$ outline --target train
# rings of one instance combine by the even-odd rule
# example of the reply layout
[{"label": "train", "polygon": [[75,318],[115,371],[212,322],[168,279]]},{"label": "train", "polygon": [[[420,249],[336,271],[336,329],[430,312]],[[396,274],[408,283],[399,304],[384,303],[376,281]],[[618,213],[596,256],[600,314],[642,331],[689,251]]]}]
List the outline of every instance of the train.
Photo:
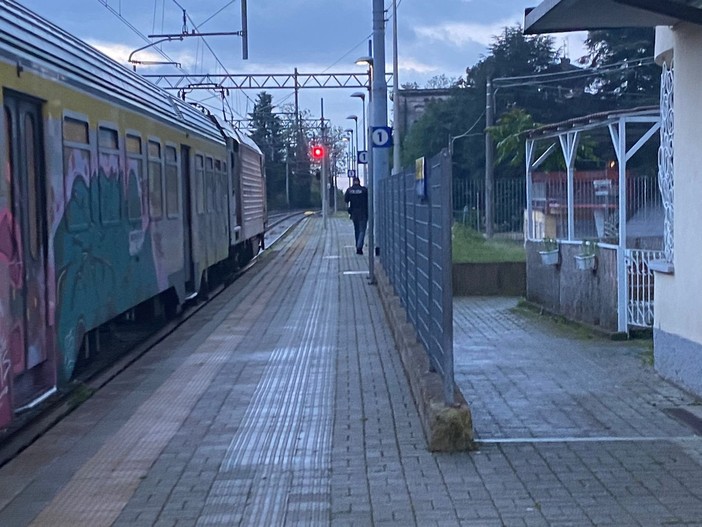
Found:
[{"label": "train", "polygon": [[184,303],[206,292],[214,279],[252,259],[262,247],[267,223],[265,166],[262,152],[251,139],[236,131],[202,108],[179,99],[14,1],[2,0],[0,4],[0,85],[3,110],[0,127],[0,153],[3,173],[0,179],[0,429],[9,427],[20,413],[67,386],[75,379],[76,364],[90,359],[98,329],[119,317],[150,313],[176,314]]}]

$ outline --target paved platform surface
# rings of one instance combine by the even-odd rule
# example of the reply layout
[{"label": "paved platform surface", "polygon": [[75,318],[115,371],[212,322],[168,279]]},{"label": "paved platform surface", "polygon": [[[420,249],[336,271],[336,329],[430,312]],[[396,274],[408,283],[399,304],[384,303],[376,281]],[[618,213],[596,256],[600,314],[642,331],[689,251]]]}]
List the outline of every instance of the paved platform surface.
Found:
[{"label": "paved platform surface", "polygon": [[331,219],[323,231],[320,218],[308,218],[290,235],[268,250],[248,278],[234,285],[0,470],[0,526],[135,526],[334,525],[504,526],[541,525],[702,525],[702,441],[691,427],[673,417],[670,408],[684,412],[693,426],[699,402],[657,377],[647,364],[645,343],[603,341],[516,309],[517,299],[455,299],[455,333],[456,379],[471,407],[480,450],[471,453],[433,454],[426,451],[420,423],[374,287],[367,284],[367,258],[355,255],[351,223],[344,219]]}]

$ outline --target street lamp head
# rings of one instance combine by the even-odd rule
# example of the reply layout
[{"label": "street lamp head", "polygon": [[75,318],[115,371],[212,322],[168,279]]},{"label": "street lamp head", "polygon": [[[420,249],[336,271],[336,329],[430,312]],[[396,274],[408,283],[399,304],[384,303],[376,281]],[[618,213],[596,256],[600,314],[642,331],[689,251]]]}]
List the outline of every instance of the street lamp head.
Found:
[{"label": "street lamp head", "polygon": [[352,97],[362,98],[360,99],[365,100],[366,94],[362,92],[355,92],[350,95]]},{"label": "street lamp head", "polygon": [[345,119],[350,119],[356,121],[357,121],[358,117],[355,115],[350,115]]},{"label": "street lamp head", "polygon": [[369,56],[363,56],[356,59],[355,64],[363,66],[365,65],[370,66],[374,65],[373,64],[373,58]]},{"label": "street lamp head", "polygon": [[349,128],[347,129],[346,129],[343,131],[351,134],[353,134],[353,129]]}]

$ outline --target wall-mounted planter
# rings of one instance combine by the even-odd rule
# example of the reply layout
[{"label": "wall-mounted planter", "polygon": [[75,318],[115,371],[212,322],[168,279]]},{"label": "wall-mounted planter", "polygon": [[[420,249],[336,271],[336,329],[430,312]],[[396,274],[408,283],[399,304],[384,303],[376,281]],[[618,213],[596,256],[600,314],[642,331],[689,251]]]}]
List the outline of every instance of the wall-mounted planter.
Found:
[{"label": "wall-mounted planter", "polygon": [[557,249],[547,251],[538,251],[541,258],[542,264],[547,265],[557,265],[559,262],[559,250]]},{"label": "wall-mounted planter", "polygon": [[592,255],[574,255],[577,270],[585,271],[589,270],[594,272],[597,268],[597,261],[596,257],[593,253]]}]

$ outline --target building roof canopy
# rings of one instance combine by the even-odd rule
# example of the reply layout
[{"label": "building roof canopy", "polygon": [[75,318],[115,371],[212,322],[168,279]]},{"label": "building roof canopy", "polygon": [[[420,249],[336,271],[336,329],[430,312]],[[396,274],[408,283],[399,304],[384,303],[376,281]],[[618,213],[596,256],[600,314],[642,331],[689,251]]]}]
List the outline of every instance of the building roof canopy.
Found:
[{"label": "building roof canopy", "polygon": [[536,7],[526,10],[524,28],[525,33],[531,34],[612,28],[670,26],[682,21],[702,24],[702,0],[545,0]]}]

